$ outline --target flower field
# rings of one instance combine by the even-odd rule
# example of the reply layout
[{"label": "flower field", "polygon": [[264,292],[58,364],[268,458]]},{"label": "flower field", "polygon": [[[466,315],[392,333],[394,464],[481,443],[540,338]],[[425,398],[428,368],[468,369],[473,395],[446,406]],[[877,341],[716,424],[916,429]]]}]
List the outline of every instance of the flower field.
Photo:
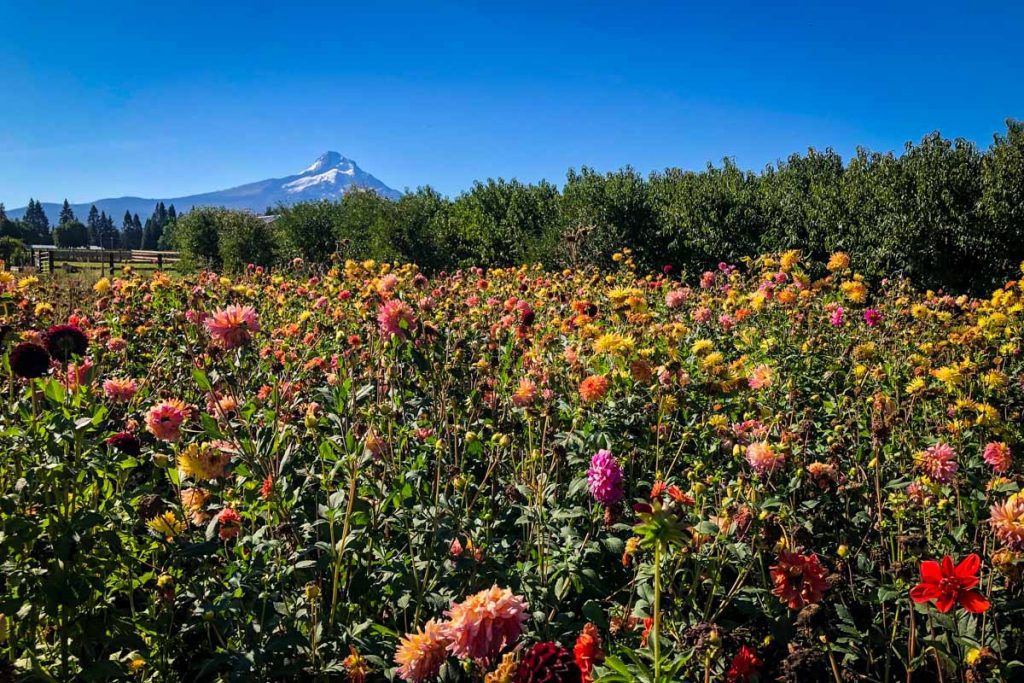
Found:
[{"label": "flower field", "polygon": [[485,681],[492,683],[615,681],[1020,681],[1024,651],[1024,497],[1021,493],[1023,288],[1012,282],[983,300],[919,291],[902,281],[866,282],[840,253],[819,264],[790,251],[688,277],[638,272],[626,250],[607,272],[552,272],[529,267],[423,275],[412,265],[339,262],[332,268],[249,269],[238,277],[125,273],[90,285],[0,273],[4,344],[3,454],[0,458],[0,680],[91,681]]}]

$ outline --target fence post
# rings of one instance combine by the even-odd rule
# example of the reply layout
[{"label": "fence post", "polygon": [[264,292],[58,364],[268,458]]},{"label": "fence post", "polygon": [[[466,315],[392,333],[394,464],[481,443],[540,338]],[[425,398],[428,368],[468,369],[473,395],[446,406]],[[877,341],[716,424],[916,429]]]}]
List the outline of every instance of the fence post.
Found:
[{"label": "fence post", "polygon": [[157,257],[157,261],[158,269],[161,270],[163,269],[163,255],[158,253]]},{"label": "fence post", "polygon": [[110,276],[113,277],[115,272],[115,262],[114,253],[112,250],[109,254],[109,266]]}]

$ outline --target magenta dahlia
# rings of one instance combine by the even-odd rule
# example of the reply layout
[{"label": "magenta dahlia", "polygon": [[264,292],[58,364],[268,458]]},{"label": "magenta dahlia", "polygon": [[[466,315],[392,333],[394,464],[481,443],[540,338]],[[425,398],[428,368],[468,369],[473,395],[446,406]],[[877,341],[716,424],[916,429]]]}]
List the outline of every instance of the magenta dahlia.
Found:
[{"label": "magenta dahlia", "polygon": [[593,497],[600,503],[607,506],[614,505],[623,499],[624,493],[623,471],[609,450],[601,449],[592,458],[587,478],[589,489]]}]

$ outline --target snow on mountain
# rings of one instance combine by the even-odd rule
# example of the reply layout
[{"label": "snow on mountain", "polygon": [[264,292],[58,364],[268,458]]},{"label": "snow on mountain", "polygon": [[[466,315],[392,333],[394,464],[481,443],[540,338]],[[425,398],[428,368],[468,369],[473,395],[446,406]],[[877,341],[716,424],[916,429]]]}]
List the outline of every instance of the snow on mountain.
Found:
[{"label": "snow on mountain", "polygon": [[[102,199],[91,202],[71,205],[77,217],[84,222],[91,205],[113,217],[118,224],[126,211],[139,214],[141,220],[148,218],[157,202],[162,202],[167,206],[173,204],[179,213],[198,206],[215,206],[233,209],[244,209],[261,212],[268,207],[323,199],[336,200],[351,189],[372,190],[389,199],[396,199],[402,195],[359,167],[355,162],[334,151],[328,151],[319,156],[312,164],[298,174],[258,181],[219,191],[173,198],[154,198],[126,197]],[[61,204],[44,202],[43,207],[53,225],[58,222]],[[17,219],[23,215],[24,208],[7,210],[10,218]]]}]

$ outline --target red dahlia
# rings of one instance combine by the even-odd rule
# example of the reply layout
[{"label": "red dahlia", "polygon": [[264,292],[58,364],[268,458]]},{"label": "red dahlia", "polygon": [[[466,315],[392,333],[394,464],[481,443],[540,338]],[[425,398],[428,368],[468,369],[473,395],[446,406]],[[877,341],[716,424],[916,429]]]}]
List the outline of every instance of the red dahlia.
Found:
[{"label": "red dahlia", "polygon": [[55,358],[62,362],[67,362],[75,356],[85,357],[88,347],[88,337],[81,329],[73,325],[54,325],[44,334],[44,343],[48,352]]},{"label": "red dahlia", "polygon": [[579,667],[574,660],[573,656],[568,650],[553,642],[542,642],[536,644],[524,653],[513,679],[513,683],[581,683],[582,675]]},{"label": "red dahlia", "polygon": [[772,593],[791,609],[801,609],[807,605],[819,602],[828,586],[826,580],[827,570],[821,565],[815,553],[803,555],[784,551],[779,554],[778,562],[769,568],[774,587]]},{"label": "red dahlia", "polygon": [[30,342],[22,342],[13,347],[9,355],[9,360],[12,371],[16,376],[26,379],[41,377],[49,370],[51,357],[48,351],[41,345]]}]

